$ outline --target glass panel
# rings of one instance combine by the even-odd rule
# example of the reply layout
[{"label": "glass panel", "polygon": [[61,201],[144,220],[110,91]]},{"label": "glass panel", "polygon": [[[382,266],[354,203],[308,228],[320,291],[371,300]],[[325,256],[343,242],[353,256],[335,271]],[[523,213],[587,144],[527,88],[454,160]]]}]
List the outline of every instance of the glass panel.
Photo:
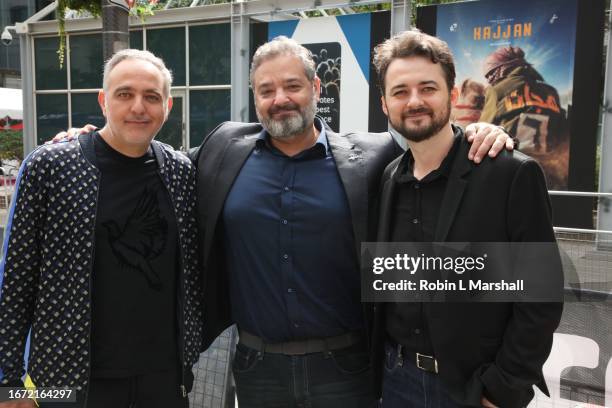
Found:
[{"label": "glass panel", "polygon": [[36,90],[67,89],[66,63],[64,62],[63,66],[60,70],[57,51],[59,47],[59,40],[57,36],[50,38],[43,38],[35,39],[35,64]]},{"label": "glass panel", "polygon": [[37,123],[37,144],[42,144],[52,138],[55,134],[68,128],[68,119],[67,98],[67,94],[53,94],[49,95],[36,95]]},{"label": "glass panel", "polygon": [[104,127],[105,119],[97,100],[98,93],[87,93],[83,94],[71,94],[72,114],[72,126],[79,128],[87,124],[92,124],[100,128]]},{"label": "glass panel", "polygon": [[170,145],[178,151],[183,145],[183,97],[173,97],[173,106],[168,117],[168,119],[158,134],[155,139]]},{"label": "glass panel", "polygon": [[13,25],[17,22],[24,22],[28,17],[28,7],[24,5],[20,5],[18,6],[14,6],[10,8],[10,24]]},{"label": "glass panel", "polygon": [[185,27],[163,29],[147,30],[147,49],[159,57],[163,59],[167,67],[172,71],[174,79],[173,84],[178,86],[185,85],[186,67],[185,32]]},{"label": "glass panel", "polygon": [[96,88],[102,88],[103,62],[102,39],[101,34],[94,34],[92,35],[81,35],[77,36],[73,35],[70,37],[71,63],[71,89]]},{"label": "glass panel", "polygon": [[202,141],[206,135],[222,122],[230,119],[231,94],[229,89],[225,90],[217,90],[195,91],[190,91],[190,147],[197,147]]},{"label": "glass panel", "polygon": [[[36,11],[40,11],[43,8],[52,3],[55,0],[36,0],[35,5]],[[50,14],[53,16],[53,13]]]},{"label": "glass panel", "polygon": [[[54,0],[36,0],[35,7],[37,12],[38,11],[39,11],[48,5],[54,2]],[[55,20],[55,13],[49,13],[48,15],[41,19],[44,21]]]},{"label": "glass panel", "polygon": [[143,50],[143,32],[142,30],[138,30],[136,31],[130,31],[129,42],[130,48]]},{"label": "glass panel", "polygon": [[209,25],[190,27],[190,85],[221,85],[230,84],[231,43],[230,24],[212,24]]}]

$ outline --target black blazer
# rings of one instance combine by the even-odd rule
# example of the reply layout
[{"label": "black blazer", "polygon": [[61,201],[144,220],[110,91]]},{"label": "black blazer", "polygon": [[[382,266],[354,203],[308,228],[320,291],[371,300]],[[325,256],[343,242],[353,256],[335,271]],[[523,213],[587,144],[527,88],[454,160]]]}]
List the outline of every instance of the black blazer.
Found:
[{"label": "black blazer", "polygon": [[[440,378],[456,401],[469,406],[478,406],[485,387],[488,396],[501,408],[526,406],[533,397],[532,385],[537,385],[543,392],[548,393],[541,369],[551,350],[553,334],[559,323],[562,310],[562,303],[424,303],[424,311],[438,364]],[[520,152],[502,151],[495,160],[487,157],[479,166],[468,160],[469,145],[464,138],[454,160],[441,207],[434,242],[554,242],[551,209],[544,176],[537,162]],[[401,159],[397,158],[384,172],[378,241],[390,241],[390,224],[392,220],[392,205],[396,184],[392,177]],[[384,304],[377,305],[374,322],[373,353],[377,385],[382,377],[385,333]],[[555,283],[561,290],[562,274],[559,268],[559,281]]]},{"label": "black blazer", "polygon": [[[232,324],[229,296],[229,284],[223,245],[222,210],[227,196],[244,163],[254,149],[257,136],[263,130],[260,123],[224,122],[207,136],[200,147],[189,154],[197,165],[198,226],[202,235],[200,239],[200,252],[204,269],[204,348],[205,350],[223,330]],[[352,133],[340,135],[326,128],[328,141],[350,208],[356,248],[356,255],[360,253],[360,245],[362,241],[374,240],[377,229],[377,203],[380,179],[387,164],[404,152],[388,133],[373,134],[363,133]],[[372,322],[371,308],[363,308],[367,324]]]}]

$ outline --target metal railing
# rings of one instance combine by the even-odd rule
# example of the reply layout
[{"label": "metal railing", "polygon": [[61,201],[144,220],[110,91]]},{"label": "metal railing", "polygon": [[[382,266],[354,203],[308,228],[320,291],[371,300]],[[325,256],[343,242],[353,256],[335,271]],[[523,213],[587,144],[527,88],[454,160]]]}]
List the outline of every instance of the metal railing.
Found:
[{"label": "metal railing", "polygon": [[[605,199],[612,199],[612,193],[600,192],[567,191],[555,190],[549,190],[548,193],[551,196],[579,197],[587,197]],[[558,227],[554,227],[555,232],[579,233],[586,234],[598,234],[609,235],[612,241],[612,231],[610,230],[588,229],[580,228]]]},{"label": "metal railing", "polygon": [[588,192],[570,191],[552,190],[548,190],[548,194],[552,196],[560,196],[593,197],[608,197],[612,198],[612,193],[598,192]]},{"label": "metal railing", "polygon": [[[565,303],[563,315],[557,333],[579,339],[593,346],[594,350],[588,350],[598,355],[598,361],[605,362],[594,367],[570,367],[562,373],[560,382],[552,384],[551,394],[555,396],[553,400],[538,393],[528,408],[572,408],[582,406],[603,407],[606,403],[606,366],[612,355],[612,344],[610,340],[612,333],[612,250],[598,247],[596,230],[586,230],[566,228],[555,228],[558,243],[561,250],[566,277],[566,288],[578,295],[571,301]],[[555,351],[553,347],[553,360]],[[575,350],[571,352],[581,353]]]}]

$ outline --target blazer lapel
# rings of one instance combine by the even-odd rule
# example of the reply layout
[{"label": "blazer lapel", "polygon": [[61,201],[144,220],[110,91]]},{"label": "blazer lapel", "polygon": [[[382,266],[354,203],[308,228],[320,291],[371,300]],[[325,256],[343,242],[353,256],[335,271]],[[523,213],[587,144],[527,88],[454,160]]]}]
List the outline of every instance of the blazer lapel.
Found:
[{"label": "blazer lapel", "polygon": [[357,251],[357,255],[361,253],[361,242],[365,242],[367,238],[368,198],[368,190],[367,179],[365,175],[365,166],[363,158],[363,152],[347,139],[327,129],[326,131],[328,142],[334,158],[338,172],[346,194],[351,215],[353,229]]},{"label": "blazer lapel", "polygon": [[257,138],[257,134],[247,136],[237,137],[230,140],[222,154],[222,158],[219,162],[216,175],[211,179],[212,183],[207,187],[208,194],[214,192],[210,198],[208,214],[206,224],[206,240],[205,247],[207,251],[204,255],[206,260],[208,256],[208,251],[211,247],[211,243],[221,210],[232,186],[246,160],[254,149]]},{"label": "blazer lapel", "polygon": [[464,176],[471,171],[472,163],[467,157],[469,149],[469,145],[463,138],[460,147],[455,156],[440,209],[438,221],[434,237],[435,242],[445,242],[455,217],[455,215],[459,207],[465,189],[468,183]]},{"label": "blazer lapel", "polygon": [[[380,201],[379,217],[379,221],[377,235],[377,241],[384,242],[390,242],[390,230],[392,219],[392,205],[394,193],[396,185],[394,178],[391,175],[385,182],[382,189]],[[397,169],[396,169],[391,173],[394,174]]]}]

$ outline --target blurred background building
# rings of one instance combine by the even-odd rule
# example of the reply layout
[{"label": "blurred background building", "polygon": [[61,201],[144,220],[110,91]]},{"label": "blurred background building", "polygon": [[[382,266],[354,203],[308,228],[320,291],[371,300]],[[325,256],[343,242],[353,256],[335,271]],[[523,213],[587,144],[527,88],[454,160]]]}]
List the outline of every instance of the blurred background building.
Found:
[{"label": "blurred background building", "polygon": [[[20,60],[19,51],[19,36],[14,36],[12,43],[8,46],[0,47],[0,87],[11,88],[21,88]],[[11,26],[18,22],[22,22],[39,10],[51,3],[54,0],[2,0],[0,3],[0,27]]]}]

